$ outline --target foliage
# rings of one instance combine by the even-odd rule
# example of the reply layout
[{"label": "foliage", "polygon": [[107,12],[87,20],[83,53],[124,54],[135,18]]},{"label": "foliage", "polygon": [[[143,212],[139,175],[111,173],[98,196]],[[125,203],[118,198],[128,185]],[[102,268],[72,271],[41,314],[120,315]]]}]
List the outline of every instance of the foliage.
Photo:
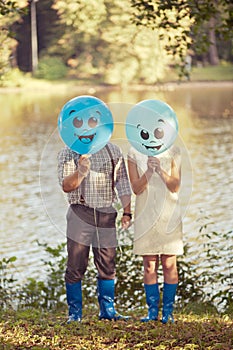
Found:
[{"label": "foliage", "polygon": [[[225,256],[217,257],[215,253],[215,247],[218,241],[217,237],[221,235],[223,242],[230,238],[233,232],[221,233],[217,233],[208,228],[211,226],[210,218],[202,217],[201,219],[201,226],[198,234],[201,242],[199,249],[201,256],[200,260],[193,261],[189,257],[191,248],[187,243],[184,248],[184,255],[178,257],[178,263],[179,287],[177,293],[177,307],[183,308],[192,303],[202,303],[214,310],[218,309],[222,311],[232,307],[233,291],[231,283],[233,276],[231,272],[233,269],[233,260],[232,256]],[[143,279],[142,258],[134,255],[132,251],[132,244],[124,244],[118,248],[117,261],[118,272],[117,277],[117,295],[120,295],[119,304],[127,306],[131,308],[144,306],[145,302],[145,297],[143,287]],[[128,232],[124,233],[120,231],[120,235],[126,235],[129,240],[133,241],[132,233]],[[158,272],[159,281],[163,281],[161,266]],[[230,246],[228,251],[232,251]],[[221,266],[225,266],[224,270]]]},{"label": "foliage", "polygon": [[0,0],[0,15],[5,16],[3,15],[7,15],[13,12],[20,12],[21,10],[18,6],[17,1],[12,1]]},{"label": "foliage", "polygon": [[[51,54],[50,49],[53,45],[56,49],[57,42],[62,35],[64,31],[63,25],[59,22],[57,12],[52,8],[53,0],[45,0],[41,1],[35,1],[36,27],[36,33],[34,33],[37,37],[38,53],[38,57],[42,58],[45,56],[57,56],[61,58],[61,54],[57,54],[55,49]],[[17,64],[20,69],[25,72],[31,71],[32,65],[31,30],[31,6],[32,2],[27,2],[26,10],[21,16],[20,20],[15,21],[10,27],[10,33],[11,37],[14,37],[18,44],[16,50],[15,55],[17,59]]]},{"label": "foliage", "polygon": [[194,49],[197,54],[206,52],[213,43],[209,37],[209,30],[214,29],[216,35],[223,40],[227,40],[231,38],[231,33],[229,29],[232,27],[233,18],[232,15],[232,5],[230,1],[220,0],[212,0],[198,1],[194,0],[180,1],[171,1],[149,0],[145,1],[131,0],[132,6],[134,10],[133,20],[136,25],[149,27],[153,29],[161,30],[160,39],[164,40],[165,35],[168,39],[166,47],[167,51],[175,56],[178,55],[184,63],[187,50],[194,44]]},{"label": "foliage", "polygon": [[[84,1],[62,0],[55,0],[55,8],[58,9],[58,12],[65,22],[67,26],[71,26],[75,29],[77,29],[81,32],[85,32],[87,35],[91,35],[95,34],[96,29],[101,23],[106,13],[105,2],[102,0],[97,3],[95,0]],[[88,21],[88,26],[86,25]]]},{"label": "foliage", "polygon": [[58,12],[62,24],[65,24],[66,28],[62,37],[55,48],[51,47],[51,52],[60,51],[68,64],[72,69],[73,76],[82,79],[93,77],[100,78],[104,83],[126,85],[135,81],[146,81],[153,83],[161,79],[164,75],[164,67],[169,60],[164,54],[163,45],[158,43],[156,34],[145,28],[138,29],[130,20],[132,14],[129,2],[127,1],[120,2],[116,0],[112,1],[108,0],[98,2],[98,7],[96,2],[87,2],[83,0],[78,2],[73,0],[65,1],[56,0],[54,7]]},{"label": "foliage", "polygon": [[[201,219],[203,222],[199,230],[202,243],[202,247],[201,251],[204,257],[195,268],[197,277],[201,276],[201,281],[205,295],[204,300],[209,300],[212,304],[219,305],[223,309],[232,304],[233,296],[233,287],[232,283],[233,277],[233,256],[224,252],[224,248],[226,244],[229,245],[228,251],[232,251],[233,246],[232,241],[233,231],[231,231],[224,233],[215,232],[214,230],[209,230],[208,227],[212,224],[209,217],[205,217]],[[222,238],[223,246],[221,256],[217,256],[215,247],[219,244],[218,238],[220,234]],[[204,267],[203,264],[203,259],[204,261]]]},{"label": "foliage", "polygon": [[[61,65],[61,74],[58,74],[59,67],[58,63],[53,74],[43,62],[47,57],[58,58],[69,67],[69,77],[81,80],[94,80],[99,83],[125,85],[136,83],[154,84],[163,81],[166,76],[169,67],[178,67],[180,76],[188,75],[185,62],[187,51],[192,46],[193,65],[199,60],[209,61],[204,55],[210,43],[209,33],[214,27],[216,39],[216,48],[223,53],[221,59],[229,60],[232,58],[230,32],[232,25],[231,5],[229,1],[218,0],[204,1],[200,2],[192,0],[180,1],[165,1],[149,0],[145,1],[131,0],[103,0],[99,1],[73,0],[44,0],[36,2],[38,48],[38,52],[42,67],[38,74],[53,80],[66,76],[65,67]],[[0,27],[1,31],[0,42],[0,76],[4,76],[9,71],[17,66],[23,71],[27,72],[31,70],[30,21],[30,6],[26,0],[0,2],[5,8],[0,15],[2,22]],[[211,19],[215,20],[214,24],[210,25]],[[20,11],[24,6],[25,12]],[[229,42],[224,41],[225,37]]]},{"label": "foliage", "polygon": [[[231,285],[233,266],[233,258],[228,256],[216,257],[214,247],[216,243],[215,239],[217,232],[206,231],[209,225],[208,220],[202,223],[199,234],[202,243],[198,250],[201,252],[200,261],[193,261],[188,259],[190,247],[185,246],[185,252],[184,256],[178,258],[179,287],[178,289],[176,306],[179,308],[187,307],[190,303],[200,303],[204,304],[213,310],[218,306],[221,312],[232,312],[232,306],[233,290]],[[50,257],[50,259],[43,260],[46,267],[46,274],[39,279],[29,278],[23,286],[18,285],[13,276],[12,263],[16,260],[15,256],[9,259],[4,258],[0,263],[2,307],[6,308],[10,305],[21,307],[33,307],[47,309],[51,309],[58,308],[64,305],[65,295],[64,273],[66,266],[66,262],[65,243],[61,244],[54,248],[50,247],[46,244],[37,243],[43,247]],[[122,244],[118,247],[117,258],[117,270],[116,297],[117,308],[126,307],[132,309],[139,307],[145,306],[145,297],[143,287],[143,274],[141,257],[135,256],[132,251],[132,233],[119,230],[120,241]],[[96,271],[92,256],[87,272],[83,281],[83,297],[87,305],[96,305]],[[228,232],[222,235],[224,240],[231,237],[232,232]],[[162,271],[159,269],[159,280],[162,280]],[[222,269],[223,264],[226,266],[229,273]]]},{"label": "foliage", "polygon": [[9,59],[11,52],[12,40],[9,38],[7,30],[2,29],[0,25],[1,32],[0,33],[0,85],[3,85],[4,77],[4,76],[7,72],[9,69]]},{"label": "foliage", "polygon": [[1,314],[0,329],[0,346],[2,343],[4,349],[48,349],[52,350],[61,349],[75,349],[96,350],[113,349],[117,350],[124,349],[134,349],[142,350],[146,349],[169,350],[189,350],[193,349],[226,350],[232,348],[232,334],[233,320],[226,316],[221,318],[213,314],[209,314],[203,309],[201,314],[189,313],[185,313],[175,314],[176,323],[164,325],[159,322],[140,323],[141,312],[137,311],[131,312],[132,318],[127,322],[121,321],[115,322],[103,321],[99,321],[97,317],[97,311],[92,308],[86,308],[82,323],[66,324],[66,314],[61,312],[54,312],[52,313],[42,312],[36,309],[22,310],[15,312],[8,311]]},{"label": "foliage", "polygon": [[[198,220],[199,225],[198,240],[195,247],[201,253],[193,260],[191,251],[193,247],[186,244],[184,248],[184,255],[178,257],[178,263],[179,285],[176,306],[181,309],[194,304],[202,304],[212,310],[223,312],[232,312],[233,289],[231,282],[233,278],[233,257],[223,251],[221,256],[216,256],[215,247],[219,242],[219,235],[221,235],[224,246],[227,241],[229,246],[226,252],[232,251],[232,239],[233,231],[222,233],[216,233],[211,218],[205,215],[201,215]],[[46,270],[45,276],[40,276],[40,279],[29,278],[23,286],[16,285],[12,269],[17,257],[5,258],[0,262],[0,282],[2,301],[2,307],[8,307],[14,301],[14,306],[23,307],[33,307],[47,309],[55,309],[64,305],[65,293],[64,275],[66,267],[66,260],[65,243],[60,244],[56,247],[51,247],[46,243],[36,243],[43,248],[50,258],[43,260]],[[118,240],[119,244],[117,249],[116,268],[116,296],[117,308],[121,309],[122,306],[132,309],[145,306],[145,295],[143,285],[143,266],[141,257],[134,255],[132,247],[133,237],[133,229],[123,230],[121,226],[120,214],[117,221]],[[82,282],[85,304],[95,306],[97,302],[96,293],[97,278],[95,265],[91,254],[87,271]],[[164,281],[161,265],[158,272],[159,283]],[[120,212],[120,207],[118,203],[115,209]]]},{"label": "foliage", "polygon": [[39,60],[38,67],[35,73],[35,77],[41,79],[54,80],[61,79],[65,77],[67,73],[67,68],[63,62],[59,57],[44,57]]},{"label": "foliage", "polygon": [[21,7],[25,5],[24,2],[19,6],[18,2],[14,1],[8,1],[0,0],[0,58],[0,86],[4,85],[5,76],[11,69],[12,52],[14,51],[17,45],[16,40],[12,37],[12,33],[10,31],[10,27],[12,23],[20,18],[24,11]]},{"label": "foliage", "polygon": [[134,309],[145,305],[145,295],[143,285],[143,269],[142,258],[132,254],[132,245],[124,245],[118,249],[117,260],[117,272],[116,295],[117,296],[116,300],[118,308],[126,308]]},{"label": "foliage", "polygon": [[43,247],[48,254],[52,260],[43,260],[44,264],[47,268],[47,273],[42,280],[38,280],[34,278],[29,278],[28,280],[21,288],[18,292],[17,296],[20,307],[31,307],[49,309],[55,308],[59,308],[64,301],[65,290],[64,279],[64,274],[66,259],[64,252],[65,243],[61,244],[54,248],[48,246],[48,244],[42,244],[38,242],[38,245]]},{"label": "foliage", "polygon": [[13,256],[9,258],[3,258],[0,262],[0,308],[7,307],[11,306],[12,301],[14,298],[14,282],[16,281],[13,275],[14,266],[14,262],[18,259],[14,256]]},{"label": "foliage", "polygon": [[134,10],[133,22],[138,26],[145,26],[159,31],[159,38],[161,41],[167,38],[165,47],[167,51],[175,57],[178,56],[183,60],[191,43],[189,36],[190,29],[192,22],[187,4],[185,1],[180,2],[180,1],[142,1],[132,0],[131,3]]},{"label": "foliage", "polygon": [[21,87],[24,85],[26,76],[17,68],[14,69],[8,70],[7,70],[5,74],[0,77],[0,87]]}]

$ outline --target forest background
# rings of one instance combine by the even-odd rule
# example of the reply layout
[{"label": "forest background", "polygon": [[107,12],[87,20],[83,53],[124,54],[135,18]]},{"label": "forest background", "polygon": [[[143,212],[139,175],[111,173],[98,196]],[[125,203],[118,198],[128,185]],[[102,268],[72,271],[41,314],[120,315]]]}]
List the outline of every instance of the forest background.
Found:
[{"label": "forest background", "polygon": [[[23,77],[27,76],[45,80],[72,80],[75,84],[116,85],[125,86],[135,84],[156,84],[175,77],[190,79],[191,66],[220,66],[232,69],[232,38],[231,33],[233,14],[233,6],[231,1],[215,0],[208,1],[184,0],[168,1],[149,0],[145,1],[129,0],[102,0],[98,1],[90,0],[26,0],[10,1],[0,0],[1,37],[0,56],[0,83],[3,88],[13,84],[17,86],[23,86]],[[223,293],[222,297],[230,307],[232,295],[230,291],[227,296]],[[197,283],[195,283],[195,295],[201,296],[203,292],[197,293]],[[49,303],[53,300],[56,304],[57,296],[51,297]],[[193,289],[191,288],[189,299],[193,298]],[[225,276],[221,276],[220,280],[225,281]],[[6,260],[2,266],[8,265]],[[187,284],[186,278],[181,279]],[[59,281],[56,275],[55,282]],[[228,74],[229,79],[233,76]]]},{"label": "forest background", "polygon": [[[119,86],[123,87],[132,84],[149,85],[174,80],[189,80],[195,68],[210,67],[226,68],[228,80],[232,79],[232,62],[233,58],[232,43],[232,2],[220,0],[139,1],[135,0],[20,0],[16,1],[0,0],[0,86],[4,88],[25,86],[25,79],[51,80],[56,88],[58,80],[80,84]],[[143,325],[138,321],[142,313],[141,307],[145,305],[145,298],[141,285],[141,262],[129,255],[131,250],[126,245],[118,263],[122,272],[118,282],[118,295],[122,297],[117,309],[129,307],[132,320],[127,324],[98,321],[96,299],[88,287],[95,276],[95,271],[91,269],[85,283],[84,295],[90,308],[85,309],[83,324],[66,326],[67,310],[64,301],[64,244],[54,248],[44,245],[45,251],[51,256],[45,262],[48,280],[30,278],[24,286],[18,285],[12,274],[16,257],[0,260],[0,349],[126,349],[231,349],[233,336],[232,331],[232,288],[226,292],[216,290],[211,299],[208,294],[207,302],[203,291],[206,281],[214,284],[217,278],[223,285],[232,281],[232,274],[227,277],[221,271],[217,274],[213,274],[212,270],[200,281],[194,267],[182,259],[179,263],[181,289],[175,312],[176,324],[165,327],[160,323]],[[209,265],[215,267],[216,257],[212,246],[209,242],[205,248],[208,253]],[[133,283],[129,283],[129,272],[126,268],[126,262],[132,260]],[[220,314],[215,307],[217,298],[226,306]],[[200,229],[200,235],[205,233],[205,224]],[[139,290],[138,296],[133,295],[133,290]],[[133,303],[137,309],[131,309]],[[14,308],[17,300],[18,308]],[[212,73],[210,80],[215,78]]]},{"label": "forest background", "polygon": [[189,80],[191,67],[221,66],[229,66],[232,62],[233,58],[231,29],[233,14],[231,1],[222,0],[200,1],[189,0],[183,1],[172,1],[102,0],[98,1],[92,0],[29,0],[8,1],[0,0],[1,33],[0,38],[0,86],[8,86],[12,80],[16,86],[22,84],[22,75],[51,80],[64,79],[92,82],[96,84],[105,84],[125,86],[129,84],[155,84],[170,79],[180,79],[185,76]]}]

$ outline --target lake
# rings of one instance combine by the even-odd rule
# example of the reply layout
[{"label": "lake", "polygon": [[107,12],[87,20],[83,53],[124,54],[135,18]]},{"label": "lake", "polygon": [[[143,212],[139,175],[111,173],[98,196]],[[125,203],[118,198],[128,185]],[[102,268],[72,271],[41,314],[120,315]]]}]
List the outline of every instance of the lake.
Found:
[{"label": "lake", "polygon": [[[112,141],[120,145],[125,155],[129,146],[125,137],[124,124],[128,109],[140,101],[146,99],[158,99],[167,102],[176,112],[179,122],[179,136],[177,140],[182,149],[183,158],[181,200],[184,218],[184,241],[190,245],[192,254],[186,259],[192,259],[199,265],[203,245],[208,241],[209,233],[218,232],[214,247],[219,258],[217,265],[228,274],[231,270],[227,260],[232,254],[233,205],[232,201],[233,185],[233,173],[232,169],[233,157],[233,84],[192,84],[168,85],[158,88],[138,88],[133,90],[101,89],[87,88],[82,91],[69,91],[56,92],[56,85],[53,91],[0,93],[1,115],[0,161],[1,179],[1,191],[0,195],[1,211],[0,253],[1,257],[17,256],[17,276],[22,282],[30,276],[42,278],[44,265],[41,260],[47,258],[42,247],[38,246],[37,241],[54,246],[65,241],[65,217],[67,206],[66,196],[62,193],[58,185],[56,169],[57,152],[64,146],[57,132],[57,120],[60,109],[70,98],[80,95],[91,94],[108,103],[114,117],[115,125]],[[201,226],[207,226],[201,235],[199,231]]]}]

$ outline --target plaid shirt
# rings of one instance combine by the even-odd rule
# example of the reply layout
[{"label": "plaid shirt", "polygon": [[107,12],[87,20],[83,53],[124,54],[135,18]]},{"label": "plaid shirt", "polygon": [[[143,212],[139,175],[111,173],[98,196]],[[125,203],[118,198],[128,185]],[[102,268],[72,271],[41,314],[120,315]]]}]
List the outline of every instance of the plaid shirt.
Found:
[{"label": "plaid shirt", "polygon": [[[85,205],[93,208],[108,207],[112,205],[112,203],[116,201],[117,197],[112,185],[113,173],[113,165],[106,146],[96,153],[90,156],[91,167],[89,173],[80,186],[73,191],[68,193],[68,200],[70,204],[82,204],[81,196],[85,199]],[[114,164],[114,186],[117,190],[117,193],[120,198],[125,195],[132,195],[125,164],[124,159],[119,147],[111,143],[107,143],[112,155]],[[78,162],[80,155],[66,147],[58,154],[58,176],[60,185],[62,186],[63,179],[78,169]]]}]

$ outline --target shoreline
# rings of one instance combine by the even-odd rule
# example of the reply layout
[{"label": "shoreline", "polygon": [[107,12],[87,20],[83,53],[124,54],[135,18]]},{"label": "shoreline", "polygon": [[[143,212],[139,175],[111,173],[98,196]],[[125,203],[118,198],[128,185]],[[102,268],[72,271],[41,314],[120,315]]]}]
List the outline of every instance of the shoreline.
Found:
[{"label": "shoreline", "polygon": [[[80,81],[76,86],[74,81],[64,81],[60,82],[44,81],[33,82],[20,87],[0,87],[0,94],[14,93],[29,92],[28,89],[30,89],[30,93],[42,93],[40,92],[48,93],[48,89],[52,94],[55,93],[63,92],[68,89],[82,92],[84,91],[88,91],[88,93],[93,94],[99,91],[110,90],[122,90],[141,91],[145,90],[150,91],[154,90],[157,91],[171,90],[189,88],[204,88],[217,87],[215,88],[224,87],[233,87],[233,81],[194,81],[175,81],[160,83],[153,85],[137,84],[124,86],[116,85],[106,85],[102,84],[96,85],[86,84],[80,85]],[[56,91],[51,91],[51,87],[55,88],[56,86]]]}]

